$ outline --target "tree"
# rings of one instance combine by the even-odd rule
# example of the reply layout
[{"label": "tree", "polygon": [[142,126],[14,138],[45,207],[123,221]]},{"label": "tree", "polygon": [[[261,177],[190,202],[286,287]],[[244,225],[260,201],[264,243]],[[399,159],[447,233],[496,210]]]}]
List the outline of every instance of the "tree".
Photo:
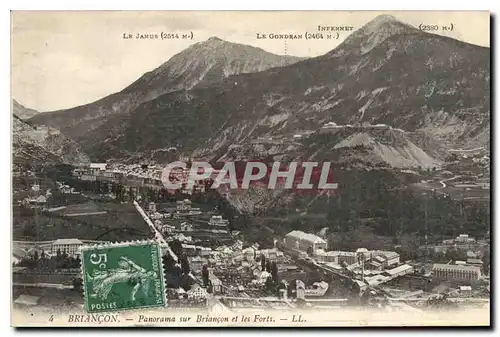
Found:
[{"label": "tree", "polygon": [[311,245],[309,248],[308,246],[307,253],[309,256],[313,256],[314,254],[313,248]]},{"label": "tree", "polygon": [[191,289],[193,282],[192,278],[184,274],[184,275],[181,276],[181,286],[185,291],[189,291]]},{"label": "tree", "polygon": [[163,255],[162,259],[166,274],[167,273],[171,273],[175,265],[175,261],[174,260],[168,252],[167,254]]},{"label": "tree", "polygon": [[183,274],[189,274],[190,270],[189,262],[186,254],[183,254],[181,260],[181,269]]},{"label": "tree", "polygon": [[36,237],[37,233],[37,231],[35,225],[32,223],[28,224],[26,224],[23,230],[23,236],[31,238]]},{"label": "tree", "polygon": [[270,275],[266,280],[265,285],[267,290],[272,290],[274,286],[274,284]]},{"label": "tree", "polygon": [[266,263],[266,270],[269,274],[271,271],[271,262],[268,260]]},{"label": "tree", "polygon": [[208,267],[207,265],[203,265],[202,270],[202,280],[205,287],[207,287],[209,283],[209,272]]},{"label": "tree", "polygon": [[271,271],[272,279],[276,284],[278,281],[278,269],[277,264],[274,260],[271,265]]},{"label": "tree", "polygon": [[177,239],[174,239],[170,245],[170,246],[173,252],[179,257],[181,257],[183,254],[183,250],[181,241]]},{"label": "tree", "polygon": [[262,253],[261,258],[261,269],[263,272],[266,268],[266,259],[264,255]]},{"label": "tree", "polygon": [[490,252],[489,250],[486,250],[484,254],[483,261],[483,265],[484,273],[487,275],[489,275],[489,269],[491,261]]},{"label": "tree", "polygon": [[292,280],[289,284],[287,288],[287,296],[288,298],[292,298],[296,289],[296,280]]},{"label": "tree", "polygon": [[81,261],[79,256],[77,254],[77,256],[74,260],[74,265],[73,263],[74,268],[79,268],[81,265]]},{"label": "tree", "polygon": [[129,187],[128,193],[130,200],[134,200],[135,196],[134,192],[132,187]]},{"label": "tree", "polygon": [[78,277],[77,277],[72,280],[73,289],[74,288],[76,290],[81,290],[82,288],[83,282],[82,278]]}]

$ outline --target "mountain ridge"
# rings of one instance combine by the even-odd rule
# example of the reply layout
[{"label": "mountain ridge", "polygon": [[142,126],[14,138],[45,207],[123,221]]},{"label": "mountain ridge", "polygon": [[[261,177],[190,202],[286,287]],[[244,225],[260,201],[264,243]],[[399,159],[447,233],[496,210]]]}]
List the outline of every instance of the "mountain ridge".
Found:
[{"label": "mountain ridge", "polygon": [[[476,134],[482,134],[489,124],[489,97],[483,93],[489,92],[489,49],[472,45],[446,37],[425,33],[402,24],[403,29],[410,29],[410,33],[400,33],[399,29],[389,31],[396,34],[381,39],[365,53],[360,53],[357,46],[352,53],[339,53],[335,58],[328,54],[284,67],[270,69],[263,72],[237,75],[219,82],[210,87],[170,93],[159,97],[138,108],[127,118],[107,125],[106,130],[115,130],[112,137],[99,138],[97,134],[87,138],[91,143],[94,138],[100,139],[96,149],[87,143],[90,152],[107,153],[111,158],[115,155],[125,156],[179,145],[190,154],[203,155],[215,151],[231,142],[236,144],[263,136],[269,136],[295,132],[301,129],[318,129],[322,124],[333,120],[340,124],[366,123],[373,124],[383,123],[412,132],[422,130],[435,135],[439,128],[445,127],[447,131],[442,134],[443,142],[466,142]],[[195,131],[198,139],[185,138]],[[333,50],[343,50],[348,43]],[[144,125],[145,115],[150,125]],[[195,128],[198,121],[204,122]]]},{"label": "mountain ridge", "polygon": [[69,139],[60,133],[59,130],[45,126],[33,126],[30,122],[22,119],[14,113],[12,115],[12,154],[14,163],[22,163],[53,164],[64,163],[68,164],[75,163],[82,163],[90,161],[88,157],[73,140]]},{"label": "mountain ridge", "polygon": [[12,108],[13,114],[17,117],[22,120],[26,120],[40,113],[40,112],[34,109],[31,109],[26,107],[20,103],[15,99],[13,99],[12,102]]},{"label": "mountain ridge", "polygon": [[302,58],[291,56],[281,56],[267,52],[260,48],[224,41],[218,38],[211,38],[206,41],[196,43],[175,55],[155,69],[144,74],[138,79],[119,92],[110,95],[91,103],[73,108],[42,113],[31,119],[33,123],[50,125],[59,129],[67,135],[76,139],[82,136],[87,132],[103,124],[109,115],[126,113],[134,109],[139,105],[167,93],[192,88],[200,83],[217,81],[231,75],[243,72],[254,72],[289,64],[302,60]]}]

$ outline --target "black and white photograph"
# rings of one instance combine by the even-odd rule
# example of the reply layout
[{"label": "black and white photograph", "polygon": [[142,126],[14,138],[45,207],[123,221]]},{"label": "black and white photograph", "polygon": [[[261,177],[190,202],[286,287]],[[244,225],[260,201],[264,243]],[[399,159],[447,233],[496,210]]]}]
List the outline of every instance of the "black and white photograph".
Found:
[{"label": "black and white photograph", "polygon": [[11,221],[12,327],[229,327],[490,326],[491,220],[491,87],[490,12],[486,11],[11,11]]}]

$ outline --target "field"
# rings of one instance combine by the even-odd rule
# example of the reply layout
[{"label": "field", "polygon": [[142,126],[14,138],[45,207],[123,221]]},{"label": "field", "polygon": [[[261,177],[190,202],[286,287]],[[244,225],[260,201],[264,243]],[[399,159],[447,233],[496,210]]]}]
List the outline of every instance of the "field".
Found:
[{"label": "field", "polygon": [[[103,202],[96,201],[90,204],[75,206],[74,211],[92,211],[107,212],[103,214],[86,215],[74,216],[66,216],[67,209],[62,209],[57,212],[37,211],[15,206],[13,210],[13,240],[33,240],[37,241],[54,240],[60,238],[77,238],[83,240],[97,240],[114,241],[137,240],[150,238],[152,235],[147,225],[131,203]],[[73,213],[71,204],[68,208]]]},{"label": "field", "polygon": [[14,286],[12,290],[13,300],[17,299],[21,295],[39,296],[40,298],[37,304],[41,306],[60,307],[64,307],[68,308],[74,306],[82,305],[84,302],[83,298],[83,294],[81,290],[66,289],[64,290],[48,288],[40,288],[30,287]]}]

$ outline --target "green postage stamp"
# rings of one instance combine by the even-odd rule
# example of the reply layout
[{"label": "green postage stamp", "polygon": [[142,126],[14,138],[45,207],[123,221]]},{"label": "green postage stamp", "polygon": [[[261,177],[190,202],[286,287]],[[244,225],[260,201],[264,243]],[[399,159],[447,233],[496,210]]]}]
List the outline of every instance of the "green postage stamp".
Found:
[{"label": "green postage stamp", "polygon": [[85,307],[86,311],[91,313],[153,307],[166,307],[165,287],[161,249],[159,244],[151,242],[142,243],[122,243],[106,245],[82,247],[81,253]]}]

